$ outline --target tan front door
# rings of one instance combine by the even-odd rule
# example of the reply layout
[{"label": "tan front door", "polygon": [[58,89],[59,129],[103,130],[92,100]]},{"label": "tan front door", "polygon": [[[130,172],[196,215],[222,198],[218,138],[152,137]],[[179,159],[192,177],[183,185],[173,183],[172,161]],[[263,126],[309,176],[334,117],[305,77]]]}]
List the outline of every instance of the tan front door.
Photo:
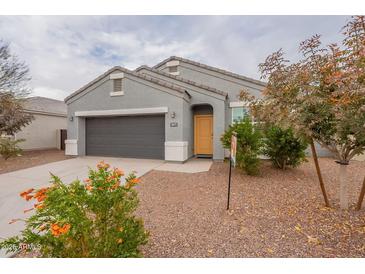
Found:
[{"label": "tan front door", "polygon": [[213,154],[213,116],[211,115],[195,115],[194,118],[194,154],[202,154],[209,155]]}]

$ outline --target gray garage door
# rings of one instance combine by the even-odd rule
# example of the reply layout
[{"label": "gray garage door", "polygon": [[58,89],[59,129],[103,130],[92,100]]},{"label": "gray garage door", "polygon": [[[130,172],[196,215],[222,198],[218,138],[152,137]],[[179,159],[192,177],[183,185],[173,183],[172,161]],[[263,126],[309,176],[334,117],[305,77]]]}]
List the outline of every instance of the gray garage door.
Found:
[{"label": "gray garage door", "polygon": [[121,117],[96,117],[86,119],[86,154],[98,156],[111,156],[135,158],[164,159],[165,125],[164,116],[125,116]]}]

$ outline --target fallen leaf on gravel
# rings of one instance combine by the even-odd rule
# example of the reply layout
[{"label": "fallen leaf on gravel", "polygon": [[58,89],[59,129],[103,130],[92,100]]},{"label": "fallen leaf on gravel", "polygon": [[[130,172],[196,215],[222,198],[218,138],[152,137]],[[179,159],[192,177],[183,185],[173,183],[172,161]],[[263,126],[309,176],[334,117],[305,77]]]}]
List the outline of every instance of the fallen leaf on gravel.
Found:
[{"label": "fallen leaf on gravel", "polygon": [[302,232],[302,229],[300,224],[298,224],[295,226],[295,230],[298,232]]},{"label": "fallen leaf on gravel", "polygon": [[213,253],[213,251],[214,250],[210,249],[206,251],[209,253]]},{"label": "fallen leaf on gravel", "polygon": [[243,226],[241,226],[239,231],[241,234],[245,233],[247,229]]},{"label": "fallen leaf on gravel", "polygon": [[322,211],[330,211],[333,210],[329,207],[320,207],[319,209]]},{"label": "fallen leaf on gravel", "polygon": [[270,248],[267,248],[267,252],[273,254],[274,252],[274,250]]},{"label": "fallen leaf on gravel", "polygon": [[308,240],[308,243],[311,244],[318,245],[322,243],[316,238],[311,236],[307,236]]},{"label": "fallen leaf on gravel", "polygon": [[361,226],[360,228],[356,230],[358,232],[362,234],[365,233],[365,226]]},{"label": "fallen leaf on gravel", "polygon": [[232,216],[234,212],[234,210],[229,210],[228,213],[228,215]]}]

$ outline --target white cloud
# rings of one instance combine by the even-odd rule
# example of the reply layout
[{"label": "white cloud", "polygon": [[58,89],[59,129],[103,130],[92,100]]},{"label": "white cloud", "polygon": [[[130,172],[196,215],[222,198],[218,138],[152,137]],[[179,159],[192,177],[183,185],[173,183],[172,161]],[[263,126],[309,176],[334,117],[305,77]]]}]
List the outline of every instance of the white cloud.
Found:
[{"label": "white cloud", "polygon": [[0,38],[11,43],[12,51],[29,65],[32,77],[33,94],[61,99],[116,64],[132,69],[144,64],[152,66],[171,55],[181,56],[226,69],[252,77],[258,78],[257,66],[267,55],[282,46],[292,59],[297,55],[298,42],[315,33],[323,33],[326,43],[339,40],[339,29],[345,22],[346,17],[263,16],[199,16],[195,17],[185,16],[178,17],[162,16],[151,17],[147,16],[0,16]]},{"label": "white cloud", "polygon": [[62,100],[69,94],[65,90],[57,89],[51,87],[39,86],[35,86],[37,87],[33,88],[32,96],[44,96],[60,100]]}]

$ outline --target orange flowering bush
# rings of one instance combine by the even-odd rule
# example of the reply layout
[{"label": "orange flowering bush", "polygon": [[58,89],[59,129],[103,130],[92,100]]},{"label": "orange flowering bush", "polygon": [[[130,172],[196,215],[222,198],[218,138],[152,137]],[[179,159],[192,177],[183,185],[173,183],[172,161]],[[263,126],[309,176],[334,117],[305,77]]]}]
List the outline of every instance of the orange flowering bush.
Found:
[{"label": "orange flowering bush", "polygon": [[[124,178],[124,183],[121,183],[121,179],[124,175],[123,171],[117,168],[111,169],[109,163],[99,162],[95,171],[90,169],[88,178],[83,181],[77,180],[68,185],[64,184],[57,176],[52,175],[51,186],[35,190],[31,188],[19,194],[25,201],[34,201],[33,206],[23,212],[34,211],[33,215],[26,220],[26,227],[22,232],[20,236],[12,237],[0,242],[0,247],[12,252],[21,250],[26,246],[31,251],[35,249],[44,257],[141,257],[139,247],[147,242],[148,233],[144,228],[142,220],[132,215],[138,205],[138,197],[134,187],[139,181],[134,171]],[[22,219],[14,219],[9,222],[13,223]]]}]

